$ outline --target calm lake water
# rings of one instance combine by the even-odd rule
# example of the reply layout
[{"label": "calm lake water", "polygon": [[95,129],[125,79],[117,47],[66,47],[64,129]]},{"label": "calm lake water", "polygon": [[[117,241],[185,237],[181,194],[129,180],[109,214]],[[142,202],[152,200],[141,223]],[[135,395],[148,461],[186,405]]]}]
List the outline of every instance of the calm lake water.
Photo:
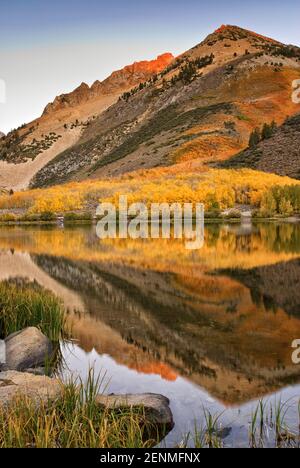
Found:
[{"label": "calm lake water", "polygon": [[298,431],[299,417],[297,403],[300,397],[300,366],[292,363],[292,342],[300,337],[300,224],[206,225],[204,248],[196,251],[188,251],[181,240],[100,240],[96,237],[95,226],[59,229],[55,227],[0,228],[0,281],[12,278],[25,278],[38,283],[61,297],[68,310],[68,320],[72,325],[73,342],[61,345],[64,359],[63,376],[78,375],[84,378],[91,366],[106,376],[109,393],[133,393],[148,392],[161,393],[169,397],[175,420],[175,427],[165,441],[168,446],[178,443],[186,433],[204,424],[203,408],[209,408],[212,413],[223,412],[221,419],[223,425],[230,428],[223,444],[237,446],[246,444],[251,413],[261,397],[270,403],[281,400],[287,402],[287,422]]}]

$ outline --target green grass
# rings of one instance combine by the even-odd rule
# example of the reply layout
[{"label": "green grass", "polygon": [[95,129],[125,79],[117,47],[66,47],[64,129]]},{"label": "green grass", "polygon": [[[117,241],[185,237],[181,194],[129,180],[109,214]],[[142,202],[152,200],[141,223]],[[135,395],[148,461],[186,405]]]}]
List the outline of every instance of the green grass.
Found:
[{"label": "green grass", "polygon": [[[298,428],[289,429],[286,419],[289,406],[289,402],[282,402],[280,398],[279,401],[275,401],[274,405],[270,405],[267,409],[267,403],[261,400],[252,414],[249,430],[249,447],[254,448],[274,447],[277,448],[299,448],[300,444],[300,426],[298,423]],[[300,406],[300,399],[298,404],[299,424],[300,422],[300,414],[299,410]]]},{"label": "green grass", "polygon": [[5,338],[10,334],[21,330],[27,327],[32,326],[36,327],[52,341],[57,342],[63,338],[66,332],[65,310],[61,301],[51,293],[39,287],[34,283],[16,282],[2,282],[0,285],[0,338]]},{"label": "green grass", "polygon": [[147,423],[143,408],[115,410],[106,410],[97,403],[97,395],[101,390],[103,379],[95,377],[91,370],[86,383],[72,381],[63,385],[61,395],[56,401],[47,401],[37,406],[34,402],[27,397],[21,396],[17,398],[7,407],[0,407],[0,448],[146,448],[155,446],[159,441],[159,436],[156,430]]},{"label": "green grass", "polygon": [[[295,408],[295,413],[298,413],[298,421],[293,428],[289,427],[287,420],[287,413],[290,408],[289,401],[283,402],[280,399],[269,405],[266,400],[260,400],[250,415],[248,429],[248,434],[242,442],[242,446],[246,448],[300,448],[300,399]],[[183,448],[191,447],[198,448],[230,448],[234,446],[231,440],[222,440],[222,433],[226,431],[226,426],[223,426],[221,421],[223,413],[218,413],[212,414],[208,409],[203,408],[203,425],[200,427],[195,424],[194,430],[184,436],[178,447]]]},{"label": "green grass", "polygon": [[248,121],[250,120],[249,117],[246,116],[242,114],[241,114],[237,116],[238,120],[243,121]]}]

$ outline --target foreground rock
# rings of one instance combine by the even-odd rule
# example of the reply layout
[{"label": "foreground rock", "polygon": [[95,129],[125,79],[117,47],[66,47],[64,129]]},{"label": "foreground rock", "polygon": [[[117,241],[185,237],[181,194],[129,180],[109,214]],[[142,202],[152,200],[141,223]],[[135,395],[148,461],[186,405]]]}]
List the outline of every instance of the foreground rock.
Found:
[{"label": "foreground rock", "polygon": [[169,406],[169,400],[165,396],[157,394],[148,393],[146,394],[138,394],[116,395],[99,395],[97,398],[97,402],[105,408],[117,410],[127,408],[136,408],[143,407],[144,409],[146,418],[148,422],[157,426],[164,427],[170,431],[174,425],[173,416]]},{"label": "foreground rock", "polygon": [[0,372],[0,405],[7,405],[13,401],[18,396],[25,396],[31,398],[35,401],[40,402],[45,402],[49,399],[53,400],[60,396],[62,389],[61,383],[57,379],[53,379],[45,376],[40,376],[14,371],[9,371],[5,372]]},{"label": "foreground rock", "polygon": [[6,351],[6,369],[21,371],[45,365],[45,362],[50,358],[53,351],[52,345],[49,339],[44,335],[36,327],[30,327],[18,332],[17,332],[9,336],[5,339]]},{"label": "foreground rock", "polygon": [[[172,413],[169,407],[169,400],[165,397],[161,395],[148,393],[149,394],[125,395],[111,395],[107,396],[99,395],[96,399],[99,406],[99,411],[104,408],[111,410],[130,409],[135,409],[143,407],[145,416],[146,430],[144,434],[145,440],[153,437],[155,440],[164,438],[167,434],[174,426]],[[41,376],[23,372],[13,371],[0,372],[0,405],[6,407],[14,403],[16,398],[21,397],[29,398],[38,405],[50,401],[54,402],[63,394],[63,385],[58,379]]]}]

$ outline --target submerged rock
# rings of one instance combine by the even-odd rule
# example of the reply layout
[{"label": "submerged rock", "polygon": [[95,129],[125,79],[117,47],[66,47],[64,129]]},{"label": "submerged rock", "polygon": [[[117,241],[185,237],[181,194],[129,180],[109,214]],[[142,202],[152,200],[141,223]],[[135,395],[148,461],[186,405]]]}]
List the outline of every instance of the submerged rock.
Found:
[{"label": "submerged rock", "polygon": [[26,369],[33,368],[43,365],[51,356],[53,350],[51,342],[41,331],[34,327],[29,327],[21,331],[11,334],[5,339],[6,351],[6,369],[22,371]]},{"label": "submerged rock", "polygon": [[26,373],[14,371],[9,371],[5,372],[0,372],[0,405],[6,405],[13,401],[18,396],[25,396],[31,398],[37,402],[43,401],[45,402],[51,399],[55,399],[59,397],[61,393],[62,387],[59,380],[43,376],[38,376]]},{"label": "submerged rock", "polygon": [[225,427],[213,432],[216,434],[218,438],[223,439],[227,438],[231,433],[232,431],[232,427]]},{"label": "submerged rock", "polygon": [[148,422],[157,426],[165,427],[166,429],[171,430],[174,426],[173,416],[169,406],[169,399],[162,395],[158,394],[147,393],[146,394],[105,395],[99,395],[97,398],[97,402],[105,408],[118,410],[123,408],[136,408],[143,407],[144,409],[146,418]]}]

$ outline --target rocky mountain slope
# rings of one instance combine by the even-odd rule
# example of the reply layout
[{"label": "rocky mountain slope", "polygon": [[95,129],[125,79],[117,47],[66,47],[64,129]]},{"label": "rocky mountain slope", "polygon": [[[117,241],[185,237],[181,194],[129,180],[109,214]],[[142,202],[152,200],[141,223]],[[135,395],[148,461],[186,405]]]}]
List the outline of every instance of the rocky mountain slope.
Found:
[{"label": "rocky mountain slope", "polygon": [[[206,170],[208,164],[226,160],[247,148],[250,134],[254,129],[274,120],[280,125],[289,117],[300,111],[300,105],[294,104],[291,98],[293,80],[298,79],[300,70],[300,49],[294,46],[286,46],[276,41],[235,26],[222,26],[202,42],[174,60],[169,53],[158,58],[158,67],[143,62],[113,74],[103,83],[96,83],[90,88],[83,84],[71,94],[62,96],[47,106],[42,117],[36,125],[23,131],[21,139],[13,142],[12,151],[4,158],[7,172],[7,161],[24,164],[24,158],[38,152],[39,166],[29,173],[25,186],[39,187],[88,178],[111,177],[142,169],[176,165],[176,170],[183,171],[187,169]],[[45,124],[56,119],[60,120],[60,132],[46,133]],[[75,117],[78,109],[91,117],[84,123]],[[43,139],[34,144],[32,139],[43,128]],[[132,72],[139,84],[133,87]],[[101,93],[101,107],[96,96]],[[68,144],[64,143],[66,133],[69,137]],[[0,168],[3,175],[3,164],[0,160]]]},{"label": "rocky mountain slope", "polygon": [[122,69],[114,72],[106,79],[102,82],[96,80],[90,88],[86,83],[83,83],[77,88],[73,92],[56,97],[54,101],[46,106],[43,115],[48,115],[62,109],[72,108],[90,101],[94,101],[105,96],[119,95],[120,93],[132,88],[137,85],[151,78],[154,74],[158,73],[172,62],[174,58],[171,53],[166,53],[159,56],[154,60],[137,62]]},{"label": "rocky mountain slope", "polygon": [[37,174],[31,185],[37,187],[92,177],[110,177],[136,170],[178,164],[178,169],[184,171],[186,167],[204,170],[206,164],[227,159],[247,147],[250,133],[255,127],[276,120],[280,125],[288,115],[293,115],[300,107],[291,101],[291,82],[299,76],[300,66],[300,50],[291,46],[285,46],[275,41],[237,27],[225,26],[209,36],[201,43],[175,60],[154,79],[149,80],[132,92],[123,94],[122,98],[91,123],[75,146],[60,154]]},{"label": "rocky mountain slope", "polygon": [[4,133],[0,131],[0,139],[4,137],[6,135]]},{"label": "rocky mountain slope", "polygon": [[46,106],[42,116],[31,123],[23,125],[18,129],[10,132],[0,144],[0,185],[9,188],[22,188],[27,187],[32,177],[58,154],[76,143],[84,129],[88,127],[94,119],[106,109],[116,102],[121,94],[128,91],[154,76],[172,62],[173,58],[172,54],[166,53],[150,61],[137,62],[113,73],[102,82],[97,81],[90,87],[84,82],[72,92],[56,97],[54,101]]},{"label": "rocky mountain slope", "polygon": [[300,180],[300,113],[288,119],[285,123],[277,129],[275,133],[269,138],[262,141],[254,147],[245,150],[221,164],[221,167],[228,168],[236,168],[247,167],[273,173],[280,175],[286,175]]}]

